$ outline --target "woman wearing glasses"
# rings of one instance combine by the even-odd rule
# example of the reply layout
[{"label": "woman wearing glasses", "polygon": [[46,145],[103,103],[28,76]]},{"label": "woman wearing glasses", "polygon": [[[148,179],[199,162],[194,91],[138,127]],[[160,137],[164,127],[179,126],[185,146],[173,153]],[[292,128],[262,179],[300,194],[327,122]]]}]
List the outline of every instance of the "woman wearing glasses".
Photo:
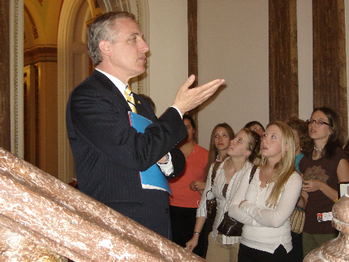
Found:
[{"label": "woman wearing glasses", "polygon": [[316,108],[308,121],[308,129],[309,135],[312,140],[313,146],[309,152],[305,152],[305,156],[301,160],[299,167],[303,177],[303,184],[302,189],[308,197],[305,209],[305,223],[303,233],[303,255],[305,256],[314,249],[320,246],[325,242],[336,237],[338,232],[331,225],[331,217],[327,218],[327,212],[331,212],[333,204],[338,200],[338,182],[349,182],[349,166],[346,153],[342,148],[343,143],[338,116],[334,111],[328,108]]}]

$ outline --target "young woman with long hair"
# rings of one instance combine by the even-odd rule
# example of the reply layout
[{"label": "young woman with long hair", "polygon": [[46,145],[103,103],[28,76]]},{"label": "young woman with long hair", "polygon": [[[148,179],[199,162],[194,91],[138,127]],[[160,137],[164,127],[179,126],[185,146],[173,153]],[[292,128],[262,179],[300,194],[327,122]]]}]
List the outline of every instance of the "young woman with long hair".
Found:
[{"label": "young woman with long hair", "polygon": [[[220,123],[215,126],[212,131],[210,140],[209,151],[208,162],[206,166],[206,179],[209,172],[212,165],[213,165],[213,172],[215,172],[220,164],[227,156],[227,152],[230,142],[235,136],[234,132],[230,125],[226,123]],[[207,182],[199,181],[193,181],[191,184],[191,189],[199,191],[201,195],[205,187]]]},{"label": "young woman with long hair", "polygon": [[277,121],[269,124],[267,127],[261,143],[261,162],[250,182],[250,169],[246,172],[238,189],[233,198],[229,211],[229,215],[244,224],[241,239],[239,254],[239,261],[252,262],[293,261],[290,252],[292,250],[291,235],[290,218],[300,194],[302,183],[301,175],[295,171],[295,149],[294,136],[290,127],[282,122]]},{"label": "young woman with long hair", "polygon": [[[193,180],[201,181],[204,182],[206,178],[205,171],[208,159],[208,151],[194,142],[194,138],[196,130],[196,125],[194,119],[188,114],[183,115],[183,121],[188,131],[188,135],[186,139],[181,142],[178,146],[186,158],[186,164],[185,168],[179,176],[169,180],[169,184],[172,194],[170,197],[170,212],[172,231],[172,240],[179,245],[185,247],[187,241],[192,236],[189,232],[193,231],[196,220],[196,210],[201,197],[200,193],[190,189],[190,185]],[[197,247],[193,252],[199,256],[203,256],[205,251],[204,238],[201,238]]]},{"label": "young woman with long hair", "polygon": [[340,123],[337,115],[332,109],[323,107],[324,108],[317,108],[312,112],[311,117],[308,121],[308,127],[309,135],[312,140],[312,146],[310,151],[306,152],[299,165],[303,178],[303,190],[307,195],[307,202],[305,208],[305,223],[303,231],[303,255],[305,256],[312,250],[320,246],[325,242],[336,237],[339,233],[331,226],[331,220],[318,222],[318,214],[331,212],[333,204],[338,200],[338,182],[349,182],[349,166],[346,153],[342,148],[343,142]]},{"label": "young woman with long hair", "polygon": [[198,242],[199,236],[206,220],[207,211],[206,208],[206,199],[216,198],[217,202],[217,213],[213,225],[213,229],[208,238],[208,247],[206,259],[209,261],[237,261],[237,259],[240,236],[226,236],[218,233],[217,228],[223,219],[225,211],[227,212],[229,204],[240,183],[241,177],[246,171],[252,167],[251,163],[259,152],[260,136],[256,133],[248,129],[242,129],[230,143],[227,153],[228,157],[220,164],[215,174],[212,187],[211,181],[213,173],[214,163],[211,167],[204,192],[203,192],[197,213],[197,217],[192,239],[186,243],[186,248],[191,251],[194,249]]}]

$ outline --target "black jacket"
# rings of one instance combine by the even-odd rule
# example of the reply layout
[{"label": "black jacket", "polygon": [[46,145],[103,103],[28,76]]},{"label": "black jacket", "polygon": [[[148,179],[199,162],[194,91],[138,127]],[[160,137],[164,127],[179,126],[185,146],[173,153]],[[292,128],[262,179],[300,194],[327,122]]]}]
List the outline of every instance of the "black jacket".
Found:
[{"label": "black jacket", "polygon": [[130,124],[128,115],[129,107],[125,99],[116,86],[103,74],[95,70],[92,75],[86,79],[73,90],[68,101],[66,115],[66,122],[69,139],[75,162],[75,169],[79,190],[145,226],[170,239],[169,201],[167,192],[158,190],[150,190],[142,189],[139,172],[147,169],[167,153],[171,151],[174,167],[175,175],[179,175],[185,166],[185,158],[176,145],[187,136],[187,131],[179,114],[174,108],[169,108],[158,120],[151,107],[144,99],[135,94],[137,113],[151,120],[154,123],[147,127],[144,133],[138,133]]}]

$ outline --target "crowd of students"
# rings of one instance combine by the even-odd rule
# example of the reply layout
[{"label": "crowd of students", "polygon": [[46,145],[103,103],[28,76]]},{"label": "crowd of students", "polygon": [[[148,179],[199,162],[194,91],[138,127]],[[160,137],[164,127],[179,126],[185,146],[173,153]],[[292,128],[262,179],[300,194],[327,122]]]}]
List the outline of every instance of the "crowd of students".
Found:
[{"label": "crowd of students", "polygon": [[[332,109],[323,107],[314,109],[307,122],[297,118],[271,122],[265,128],[257,121],[248,122],[235,136],[232,128],[226,123],[219,124],[213,128],[207,159],[197,158],[200,168],[200,176],[194,176],[193,171],[184,173],[174,184],[183,179],[181,184],[196,193],[196,220],[194,224],[194,205],[190,206],[191,212],[191,223],[185,230],[185,238],[179,244],[191,251],[196,251],[198,246],[202,247],[196,253],[210,261],[302,261],[307,254],[327,241],[336,237],[339,233],[331,226],[331,219],[319,219],[320,215],[330,213],[333,205],[338,199],[338,183],[349,181],[349,170],[348,155],[344,149],[344,141],[338,116]],[[217,230],[226,214],[243,224],[241,235],[227,236]],[[303,232],[291,232],[290,217],[296,208],[306,213]],[[206,200],[214,198],[217,202],[217,212],[212,225],[208,224]],[[189,124],[188,131],[195,128],[194,121],[185,120]],[[174,236],[184,229],[172,227]],[[172,196],[175,200],[182,190],[177,190]],[[187,159],[195,150],[184,152]],[[187,218],[183,217],[179,221],[186,222]],[[206,172],[202,166],[206,164]],[[251,172],[254,166],[255,172]],[[192,176],[193,180],[187,179]]]}]

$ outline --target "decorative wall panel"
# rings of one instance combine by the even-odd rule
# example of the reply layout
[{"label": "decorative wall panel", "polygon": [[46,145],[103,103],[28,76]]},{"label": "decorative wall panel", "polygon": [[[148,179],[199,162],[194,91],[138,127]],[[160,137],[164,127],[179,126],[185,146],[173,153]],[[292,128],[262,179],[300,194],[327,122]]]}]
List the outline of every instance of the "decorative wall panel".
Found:
[{"label": "decorative wall panel", "polygon": [[348,136],[347,90],[346,55],[345,21],[344,4],[344,0],[323,1],[313,0],[313,60],[314,108],[324,106],[332,108],[340,116],[341,124],[344,130],[344,135]]},{"label": "decorative wall panel", "polygon": [[[10,77],[9,58],[10,60],[9,52],[2,52],[0,62],[0,125],[0,146],[10,151],[11,142],[10,129]],[[9,50],[10,32],[9,21],[9,1],[0,1],[0,23],[2,28],[0,31],[0,50]]]},{"label": "decorative wall panel", "polygon": [[297,42],[297,15],[296,0],[285,1],[281,0],[269,0],[269,107],[270,111],[269,113],[270,121],[280,120],[284,120],[292,116],[298,116],[299,109],[298,92],[298,65]]}]

